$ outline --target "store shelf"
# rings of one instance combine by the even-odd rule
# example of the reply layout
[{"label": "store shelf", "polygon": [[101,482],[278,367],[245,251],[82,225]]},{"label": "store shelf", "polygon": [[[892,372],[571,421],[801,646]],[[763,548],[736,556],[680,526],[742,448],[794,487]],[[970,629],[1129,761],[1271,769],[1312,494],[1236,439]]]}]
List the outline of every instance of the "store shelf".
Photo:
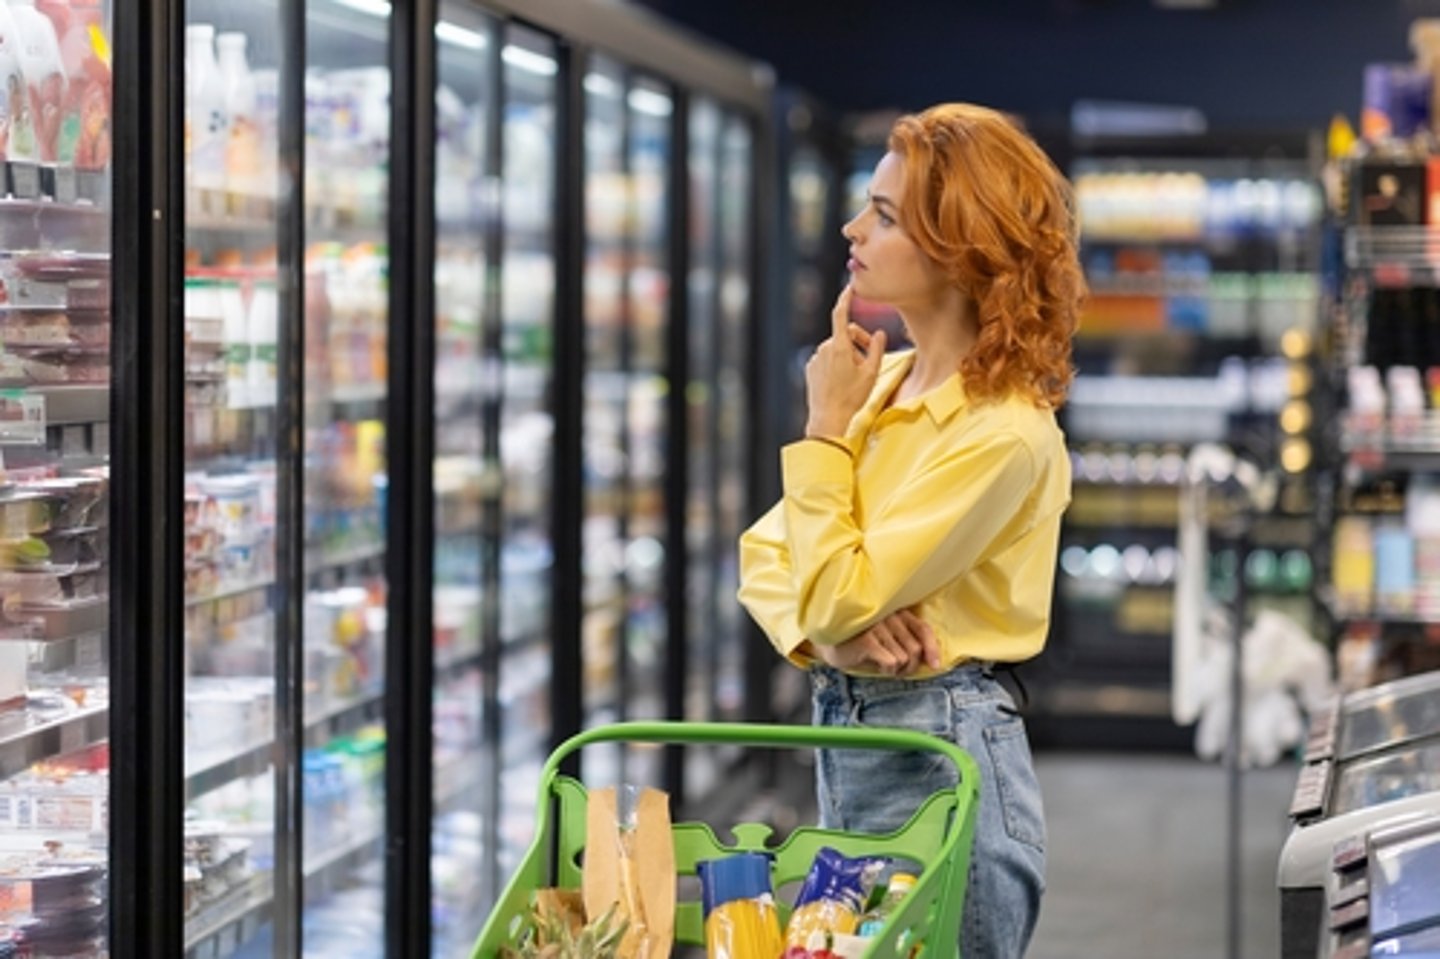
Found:
[{"label": "store shelf", "polygon": [[384,853],[384,834],[383,829],[365,832],[317,855],[307,855],[303,871],[306,882],[306,896],[307,900],[321,897],[337,885],[337,881],[345,878],[362,865],[379,859]]},{"label": "store shelf", "polygon": [[259,873],[251,876],[250,880],[204,908],[186,923],[185,959],[218,959],[232,954],[241,944],[254,937],[260,927],[269,921],[273,900],[273,877],[268,873]]},{"label": "store shelf", "polygon": [[384,557],[386,550],[384,542],[366,544],[346,549],[315,549],[307,551],[306,562],[307,575],[315,575],[342,568],[361,565]]},{"label": "store shelf", "polygon": [[227,586],[205,595],[186,598],[185,604],[187,608],[191,608],[220,601],[274,586],[276,581],[272,578],[264,578],[258,580]]},{"label": "store shelf", "polygon": [[1440,276],[1440,228],[1421,226],[1397,226],[1371,227],[1351,226],[1345,230],[1344,247],[1346,264],[1351,270],[1368,271],[1383,285],[1433,285]]},{"label": "store shelf", "polygon": [[12,624],[35,624],[39,630],[33,640],[48,642],[70,640],[108,629],[110,607],[106,597],[100,596],[77,601],[78,605],[70,607],[17,606],[4,609],[3,620]]},{"label": "store shelf", "polygon": [[[266,741],[230,755],[210,759],[203,765],[187,770],[185,784],[187,802],[197,797],[236,780],[260,774],[271,768],[275,743]],[[332,705],[309,719],[305,725],[304,739],[307,746],[320,748],[333,739],[346,735],[384,717],[384,694],[374,694]],[[468,660],[461,659],[447,667],[459,671]]]},{"label": "store shelf", "polygon": [[185,799],[187,804],[196,798],[236,780],[262,774],[272,766],[274,747],[273,742],[263,742],[234,755],[213,760],[192,770],[187,770],[185,780]]},{"label": "store shelf", "polygon": [[98,385],[37,386],[26,389],[26,394],[42,396],[45,400],[45,421],[48,426],[60,426],[108,422],[110,418],[110,385]]},{"label": "store shelf", "polygon": [[31,709],[19,709],[0,715],[0,780],[16,775],[35,763],[53,757],[70,753],[107,740],[109,733],[108,709],[104,707],[83,707],[50,719],[36,719]]},{"label": "store shelf", "polygon": [[474,669],[481,668],[483,664],[484,653],[476,651],[463,654],[436,661],[434,669],[434,682],[438,685],[458,679]]},{"label": "store shelf", "polygon": [[1169,689],[1114,683],[1087,685],[1075,683],[1064,683],[1054,686],[1047,686],[1043,692],[1047,712],[1074,715],[1109,715],[1127,717],[1169,718],[1171,714],[1171,701]]},{"label": "store shelf", "polygon": [[330,705],[306,719],[304,741],[307,747],[321,747],[334,739],[354,732],[368,724],[382,720],[384,715],[385,696],[383,692],[377,692]]},{"label": "store shelf", "polygon": [[327,390],[320,389],[307,393],[307,402],[327,403],[333,406],[378,406],[386,401],[388,394],[388,384],[382,382],[333,385]]},{"label": "store shelf", "polygon": [[92,670],[106,663],[107,637],[105,632],[98,631],[63,638],[36,642],[31,651],[31,667],[44,672],[55,672],[67,670]]}]

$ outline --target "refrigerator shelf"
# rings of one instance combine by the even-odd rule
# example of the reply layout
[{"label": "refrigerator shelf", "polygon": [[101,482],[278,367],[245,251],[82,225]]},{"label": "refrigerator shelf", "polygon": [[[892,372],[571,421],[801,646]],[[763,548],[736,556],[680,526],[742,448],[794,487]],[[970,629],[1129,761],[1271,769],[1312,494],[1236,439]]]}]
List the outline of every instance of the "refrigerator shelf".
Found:
[{"label": "refrigerator shelf", "polygon": [[312,575],[351,566],[358,566],[384,557],[386,551],[384,542],[377,542],[344,549],[315,549],[307,550],[306,563],[307,574]]},{"label": "refrigerator shelf", "polygon": [[255,745],[240,753],[214,760],[193,770],[187,771],[185,779],[185,799],[187,804],[198,797],[237,780],[262,774],[272,766],[273,742],[267,741]]},{"label": "refrigerator shelf", "polygon": [[[270,741],[257,743],[231,755],[211,759],[197,768],[187,771],[185,784],[186,802],[236,780],[261,774],[271,767],[274,744]],[[321,747],[333,739],[349,734],[383,717],[384,694],[373,694],[335,704],[306,722],[305,741],[308,747]]]},{"label": "refrigerator shelf", "polygon": [[353,873],[361,866],[380,859],[384,853],[384,832],[383,828],[363,833],[317,855],[306,855],[307,861],[303,869],[306,888],[306,900],[312,900],[323,896],[339,886],[339,881]]},{"label": "refrigerator shelf", "polygon": [[381,720],[384,713],[385,696],[383,692],[375,692],[330,705],[306,721],[304,740],[307,747],[318,748],[337,738],[354,732],[367,724]]},{"label": "refrigerator shelf", "polygon": [[475,651],[463,653],[435,663],[434,680],[436,685],[444,684],[458,679],[471,670],[483,667],[483,653]]},{"label": "refrigerator shelf", "polygon": [[502,635],[501,641],[503,654],[507,656],[516,655],[533,647],[543,644],[549,637],[548,625],[541,625],[526,630],[522,630],[508,635]]},{"label": "refrigerator shelf", "polygon": [[13,624],[34,623],[39,625],[40,634],[30,638],[35,641],[48,642],[68,640],[106,630],[109,624],[109,606],[108,597],[103,595],[76,601],[69,607],[19,606],[7,607],[4,611],[4,620]]},{"label": "refrigerator shelf", "polygon": [[67,385],[63,386],[39,386],[28,388],[26,393],[45,397],[45,421],[48,426],[54,426],[108,422],[110,418],[110,390],[108,385]]},{"label": "refrigerator shelf", "polygon": [[12,721],[10,716],[0,717],[0,780],[16,775],[37,762],[50,758],[71,753],[106,740],[109,734],[108,708],[104,706],[84,707],[50,720],[31,721],[19,714],[14,717],[18,722]]},{"label": "refrigerator shelf", "polygon": [[269,921],[273,899],[273,878],[269,873],[254,875],[244,884],[207,906],[186,924],[185,959],[210,959],[231,954],[242,944],[255,936],[261,926]]},{"label": "refrigerator shelf", "polygon": [[261,579],[229,586],[201,596],[187,596],[185,603],[186,607],[190,608],[220,601],[247,593],[269,588],[276,584],[272,576]]},{"label": "refrigerator shelf", "polygon": [[388,384],[381,382],[355,383],[333,385],[327,390],[318,388],[306,393],[306,403],[328,404],[333,407],[364,406],[376,406],[385,402],[388,395]]}]

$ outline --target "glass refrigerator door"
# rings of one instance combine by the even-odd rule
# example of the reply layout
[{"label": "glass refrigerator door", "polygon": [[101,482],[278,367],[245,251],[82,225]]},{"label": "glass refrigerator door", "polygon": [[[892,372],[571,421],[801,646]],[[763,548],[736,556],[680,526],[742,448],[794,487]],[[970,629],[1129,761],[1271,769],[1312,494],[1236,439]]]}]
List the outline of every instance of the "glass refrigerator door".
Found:
[{"label": "glass refrigerator door", "polygon": [[[625,171],[625,137],[624,74],[619,64],[598,56],[589,64],[585,78],[585,231],[584,288],[583,533],[582,691],[586,728],[613,723],[621,717],[624,660],[621,643],[626,597],[623,575],[625,554],[623,510],[626,466],[625,292],[628,257],[626,236],[631,194]],[[622,779],[619,747],[588,748],[583,756],[585,781],[593,786],[614,785]]]},{"label": "glass refrigerator door", "polygon": [[[626,392],[627,499],[624,515],[624,571],[627,599],[623,632],[626,663],[624,698],[627,720],[659,719],[664,716],[664,668],[667,638],[664,572],[667,563],[666,482],[669,432],[666,411],[668,390],[669,217],[668,176],[672,101],[661,86],[640,79],[631,84],[626,97],[628,141],[626,147],[631,197],[630,261],[626,279],[626,315],[629,337]],[[625,771],[630,782],[659,783],[659,750],[636,746]]]},{"label": "glass refrigerator door", "polygon": [[715,642],[717,646],[714,696],[718,720],[736,721],[742,718],[744,706],[745,615],[735,598],[738,587],[738,540],[747,522],[746,495],[751,438],[746,425],[750,422],[748,365],[751,346],[752,204],[754,157],[753,136],[746,120],[729,114],[724,124],[721,146],[720,265],[718,360],[714,390],[718,411],[718,516],[717,535],[720,554],[714,586],[716,594]]},{"label": "glass refrigerator door", "polygon": [[384,826],[386,583],[384,572],[388,294],[387,228],[390,76],[388,66],[389,4],[306,0],[305,146],[304,569],[303,577],[304,745],[300,768],[303,886],[303,944],[306,957],[370,955],[383,940]]},{"label": "glass refrigerator door", "polygon": [[187,6],[185,111],[187,142],[185,170],[185,633],[185,945],[187,957],[233,950],[258,957],[271,955],[269,919],[273,908],[276,823],[275,720],[278,658],[276,565],[278,457],[276,349],[280,332],[299,318],[279,315],[276,260],[283,186],[279,174],[278,99],[280,71],[298,68],[284,61],[278,42],[280,8],[195,0]]},{"label": "glass refrigerator door", "polygon": [[487,400],[496,394],[492,365],[485,364],[483,353],[487,288],[487,236],[483,189],[487,173],[487,127],[495,106],[487,67],[495,49],[493,26],[466,4],[442,4],[436,29],[438,84],[436,99],[435,421],[436,425],[434,593],[434,804],[432,842],[433,957],[467,956],[487,910],[486,893],[485,818],[494,813],[486,783],[494,780],[494,756],[486,749],[482,712],[485,699],[483,647],[487,611],[495,607],[495,584],[485,576],[486,555],[483,526],[486,467],[494,453],[486,444],[485,417]]},{"label": "glass refrigerator door", "polygon": [[549,401],[556,273],[554,223],[558,70],[554,40],[513,25],[506,30],[502,54],[504,99],[502,136],[503,224],[499,355],[502,405],[498,436],[502,483],[499,574],[500,704],[500,778],[505,784],[501,794],[499,862],[501,875],[510,875],[532,837],[539,773],[551,747],[550,692],[552,649],[550,634],[550,578],[553,561],[550,502],[553,422]]},{"label": "glass refrigerator door", "polygon": [[[586,727],[624,719],[658,719],[664,712],[663,670],[666,636],[666,599],[664,595],[668,368],[667,331],[670,275],[667,184],[672,102],[664,88],[646,81],[632,81],[619,63],[595,56],[586,73],[585,266],[584,556],[586,610],[582,630]],[[658,750],[638,749],[585,751],[587,783],[658,782]]]},{"label": "glass refrigerator door", "polygon": [[[48,73],[30,73],[34,111],[13,100],[6,162],[0,162],[0,592],[0,875],[0,952],[26,941],[88,959],[106,956],[109,779],[107,631],[110,371],[110,186],[108,4],[75,1],[68,8],[16,3],[0,9],[0,33],[22,33],[43,51],[37,60]],[[69,85],[64,100],[50,101],[49,92]]]},{"label": "glass refrigerator door", "polygon": [[[685,711],[686,720],[700,722],[715,719],[714,679],[717,674],[719,646],[713,639],[719,598],[715,585],[718,569],[717,504],[717,405],[714,393],[718,346],[720,219],[720,110],[714,102],[698,97],[691,102],[689,121],[690,262],[688,268],[689,362],[686,392],[688,460],[688,486],[686,507],[688,672]],[[707,751],[687,750],[691,764],[686,787],[696,795],[704,795],[714,778]]]}]

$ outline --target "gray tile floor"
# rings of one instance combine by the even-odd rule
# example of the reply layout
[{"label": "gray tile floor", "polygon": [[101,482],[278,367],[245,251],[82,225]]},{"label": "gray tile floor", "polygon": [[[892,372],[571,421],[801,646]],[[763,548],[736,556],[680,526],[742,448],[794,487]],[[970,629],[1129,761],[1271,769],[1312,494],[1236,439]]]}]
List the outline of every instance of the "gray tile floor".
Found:
[{"label": "gray tile floor", "polygon": [[[1183,756],[1041,752],[1035,759],[1045,798],[1049,833],[1048,890],[1028,959],[1140,959],[1226,959],[1226,782],[1223,768]],[[1278,897],[1274,883],[1279,851],[1287,831],[1285,815],[1297,773],[1296,765],[1285,762],[1274,768],[1246,771],[1243,782],[1241,957],[1257,959],[1279,956]]]}]

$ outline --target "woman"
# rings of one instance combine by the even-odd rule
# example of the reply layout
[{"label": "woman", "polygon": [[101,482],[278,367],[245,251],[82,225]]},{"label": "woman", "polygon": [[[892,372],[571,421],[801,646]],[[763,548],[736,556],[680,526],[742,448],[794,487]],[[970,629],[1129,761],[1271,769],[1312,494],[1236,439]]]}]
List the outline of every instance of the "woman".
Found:
[{"label": "woman", "polygon": [[[1041,150],[1001,114],[980,107],[949,103],[897,121],[870,184],[867,206],[841,231],[850,243],[850,282],[836,301],[831,337],[820,345],[806,367],[808,416],[805,438],[782,449],[783,498],[741,537],[741,600],[783,655],[812,674],[816,723],[910,728],[945,736],[970,752],[981,769],[981,797],[961,941],[965,959],[1015,959],[1023,954],[1035,924],[1044,883],[1044,817],[1023,723],[992,669],[1037,655],[1047,634],[1061,514],[1070,500],[1069,460],[1054,414],[1072,377],[1070,346],[1084,285],[1076,254],[1073,210],[1069,186]],[[823,826],[882,834],[902,826],[927,795],[955,784],[955,770],[920,755],[827,750],[819,756],[816,782]],[[869,335],[847,320],[852,295],[891,305],[901,314],[914,349],[886,356],[884,333]]]}]

